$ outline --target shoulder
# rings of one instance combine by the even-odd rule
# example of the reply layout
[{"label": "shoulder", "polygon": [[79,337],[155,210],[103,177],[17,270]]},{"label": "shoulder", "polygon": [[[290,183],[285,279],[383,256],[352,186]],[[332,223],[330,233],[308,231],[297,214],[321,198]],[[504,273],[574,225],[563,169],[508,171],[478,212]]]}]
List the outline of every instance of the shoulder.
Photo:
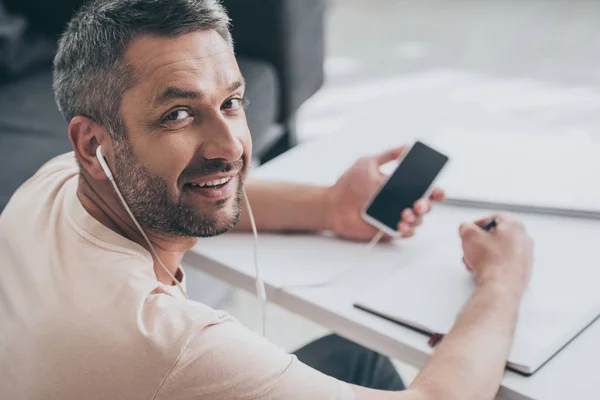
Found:
[{"label": "shoulder", "polygon": [[263,399],[284,398],[290,400],[313,398],[326,399],[352,399],[353,395],[348,385],[324,374],[302,363],[293,355],[288,353],[258,334],[247,329],[234,319],[223,313],[216,322],[203,325],[202,329],[196,330],[157,393],[155,399],[179,399],[210,400],[229,399]]},{"label": "shoulder", "polygon": [[74,154],[71,152],[56,157],[46,163],[31,177],[19,187],[11,197],[2,213],[2,218],[0,220],[10,218],[17,220],[17,221],[40,210],[47,211],[52,205],[66,183],[79,174],[79,170],[75,160]]},{"label": "shoulder", "polygon": [[74,176],[79,174],[79,169],[77,165],[75,156],[73,152],[69,152],[53,158],[40,167],[40,169],[19,188],[15,194],[33,189],[40,185],[46,185],[50,184],[59,185]]}]

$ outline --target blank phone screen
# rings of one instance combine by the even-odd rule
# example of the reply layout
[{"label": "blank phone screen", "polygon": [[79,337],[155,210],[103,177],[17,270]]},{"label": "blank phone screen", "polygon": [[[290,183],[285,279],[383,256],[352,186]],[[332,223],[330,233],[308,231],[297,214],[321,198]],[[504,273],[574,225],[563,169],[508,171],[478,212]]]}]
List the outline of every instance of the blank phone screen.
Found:
[{"label": "blank phone screen", "polygon": [[366,214],[382,223],[391,229],[396,231],[401,218],[402,211],[407,208],[412,208],[417,200],[423,197],[448,160],[446,156],[420,142],[416,142],[366,210]]}]

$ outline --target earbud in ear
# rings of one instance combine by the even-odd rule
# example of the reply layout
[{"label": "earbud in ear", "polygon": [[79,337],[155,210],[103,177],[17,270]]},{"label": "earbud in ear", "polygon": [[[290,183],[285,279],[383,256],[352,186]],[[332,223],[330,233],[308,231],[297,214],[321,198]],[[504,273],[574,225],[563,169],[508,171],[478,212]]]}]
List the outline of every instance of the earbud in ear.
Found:
[{"label": "earbud in ear", "polygon": [[96,150],[96,156],[102,168],[109,179],[121,203],[137,228],[146,242],[153,256],[159,263],[163,269],[176,285],[179,289],[184,297],[187,299],[188,297],[185,290],[180,283],[163,263],[156,252],[153,245],[133,214],[122,195],[114,179],[111,171],[101,151],[101,146],[98,146]]},{"label": "earbud in ear", "polygon": [[113,176],[111,171],[101,151],[101,146],[98,146],[96,150],[96,156],[103,170],[107,176],[110,180],[113,180]]}]

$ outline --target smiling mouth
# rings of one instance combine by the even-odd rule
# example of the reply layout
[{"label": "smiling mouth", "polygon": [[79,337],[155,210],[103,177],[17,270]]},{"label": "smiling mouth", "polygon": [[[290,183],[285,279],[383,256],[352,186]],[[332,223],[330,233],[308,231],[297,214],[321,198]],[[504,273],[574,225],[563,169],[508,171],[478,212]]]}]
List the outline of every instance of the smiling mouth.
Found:
[{"label": "smiling mouth", "polygon": [[185,186],[195,188],[219,188],[224,186],[233,178],[230,176],[228,177],[222,178],[197,184],[195,183],[186,183]]}]

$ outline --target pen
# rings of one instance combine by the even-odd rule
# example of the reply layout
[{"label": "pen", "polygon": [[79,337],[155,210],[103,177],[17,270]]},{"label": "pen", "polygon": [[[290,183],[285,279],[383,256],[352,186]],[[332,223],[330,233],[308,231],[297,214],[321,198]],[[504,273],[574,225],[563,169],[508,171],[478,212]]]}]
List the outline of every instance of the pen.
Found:
[{"label": "pen", "polygon": [[489,231],[494,228],[498,225],[499,221],[497,218],[494,218],[485,224],[481,226],[480,226],[482,230],[487,231]]}]

